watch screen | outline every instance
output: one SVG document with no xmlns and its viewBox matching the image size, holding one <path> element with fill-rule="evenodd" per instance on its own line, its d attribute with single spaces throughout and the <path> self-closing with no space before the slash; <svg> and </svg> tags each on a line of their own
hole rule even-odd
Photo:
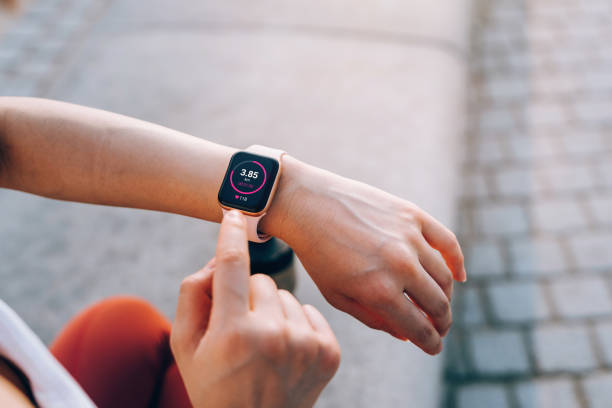
<svg viewBox="0 0 612 408">
<path fill-rule="evenodd" d="M 243 210 L 254 213 L 260 212 L 264 209 L 278 173 L 279 163 L 274 159 L 246 152 L 237 152 L 232 157 L 218 195 L 219 202 L 226 206 Z"/>
</svg>

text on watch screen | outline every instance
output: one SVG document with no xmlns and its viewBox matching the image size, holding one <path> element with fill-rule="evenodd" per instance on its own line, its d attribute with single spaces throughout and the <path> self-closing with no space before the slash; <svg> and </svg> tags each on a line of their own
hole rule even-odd
<svg viewBox="0 0 612 408">
<path fill-rule="evenodd" d="M 277 161 L 273 159 L 245 152 L 239 152 L 233 155 L 219 193 L 219 201 L 223 204 L 229 207 L 241 209 L 250 212 L 258 212 L 264 209 L 269 195 L 277 175 L 279 166 Z"/>
</svg>

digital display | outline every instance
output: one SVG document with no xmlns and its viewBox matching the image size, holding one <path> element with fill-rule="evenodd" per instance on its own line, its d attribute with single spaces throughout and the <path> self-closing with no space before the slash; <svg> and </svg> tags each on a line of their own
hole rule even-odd
<svg viewBox="0 0 612 408">
<path fill-rule="evenodd" d="M 232 157 L 219 192 L 218 197 L 220 203 L 228 207 L 240 209 L 249 212 L 256 213 L 262 211 L 265 207 L 279 169 L 279 163 L 274 159 L 246 152 L 237 152 Z"/>
</svg>

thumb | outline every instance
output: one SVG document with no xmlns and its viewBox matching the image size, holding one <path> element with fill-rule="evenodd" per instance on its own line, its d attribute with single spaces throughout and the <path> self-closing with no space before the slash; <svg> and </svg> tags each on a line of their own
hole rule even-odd
<svg viewBox="0 0 612 408">
<path fill-rule="evenodd" d="M 216 261 L 215 272 L 213 276 L 213 304 L 211 314 L 211 324 L 217 320 L 221 323 L 230 319 L 244 315 L 249 311 L 249 279 L 250 273 L 246 219 L 244 215 L 236 210 L 232 210 L 225 214 L 221 224 L 216 252 Z"/>
</svg>

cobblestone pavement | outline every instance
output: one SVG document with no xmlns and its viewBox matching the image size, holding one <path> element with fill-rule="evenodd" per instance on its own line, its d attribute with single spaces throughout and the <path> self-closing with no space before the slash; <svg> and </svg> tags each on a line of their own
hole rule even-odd
<svg viewBox="0 0 612 408">
<path fill-rule="evenodd" d="M 467 255 L 469 281 L 458 290 L 455 321 L 445 372 L 447 391 L 445 406 L 462 408 L 497 407 L 612 407 L 612 1 L 509 1 L 495 0 L 476 8 L 471 76 L 470 129 L 466 142 L 465 181 L 460 234 Z"/>
</svg>

